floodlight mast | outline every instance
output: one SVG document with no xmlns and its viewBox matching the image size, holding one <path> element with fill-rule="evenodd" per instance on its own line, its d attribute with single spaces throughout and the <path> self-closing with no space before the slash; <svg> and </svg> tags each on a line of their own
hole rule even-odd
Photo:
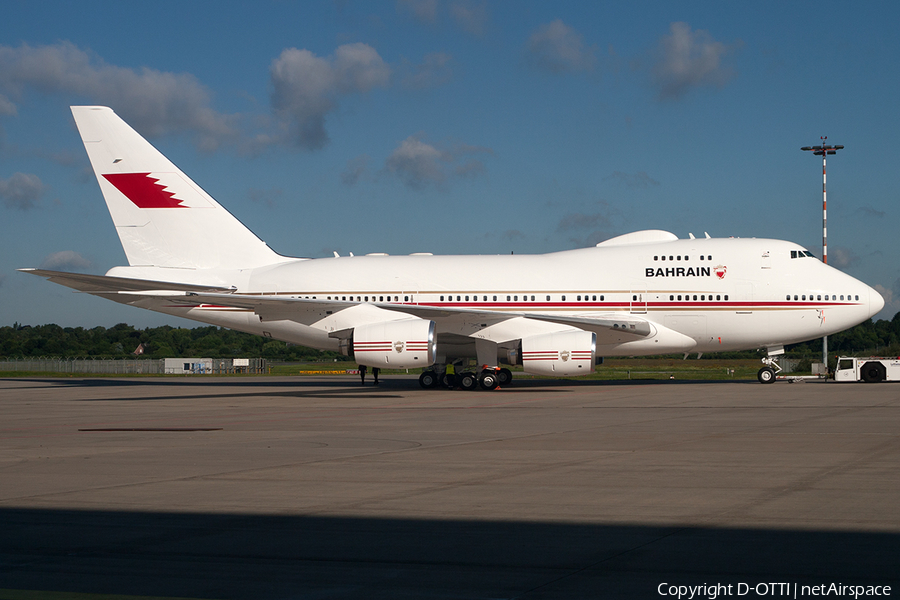
<svg viewBox="0 0 900 600">
<path fill-rule="evenodd" d="M 826 145 L 827 136 L 821 136 L 822 145 L 810 147 L 802 147 L 801 150 L 806 151 L 812 151 L 815 156 L 822 156 L 823 162 L 823 255 L 822 257 L 823 263 L 827 264 L 827 202 L 826 179 L 826 159 L 827 155 L 835 155 L 836 151 L 844 148 L 844 145 Z M 827 368 L 828 362 L 827 335 L 823 339 L 823 361 Z"/>
</svg>

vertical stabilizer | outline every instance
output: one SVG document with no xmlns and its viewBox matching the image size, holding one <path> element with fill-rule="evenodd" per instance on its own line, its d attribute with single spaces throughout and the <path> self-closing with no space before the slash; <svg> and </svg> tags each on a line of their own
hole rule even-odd
<svg viewBox="0 0 900 600">
<path fill-rule="evenodd" d="M 283 261 L 280 257 L 109 108 L 93 106 L 72 106 L 71 110 L 130 265 L 203 269 L 226 268 L 250 268 Z"/>
</svg>

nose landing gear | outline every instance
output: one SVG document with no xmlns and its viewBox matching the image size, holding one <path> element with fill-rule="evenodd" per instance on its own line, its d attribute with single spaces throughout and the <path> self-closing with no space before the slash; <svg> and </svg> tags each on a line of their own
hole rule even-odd
<svg viewBox="0 0 900 600">
<path fill-rule="evenodd" d="M 778 358 L 785 353 L 783 346 L 776 347 L 767 348 L 768 356 L 761 359 L 762 363 L 766 365 L 759 370 L 757 376 L 759 382 L 765 384 L 775 383 L 776 378 L 776 374 L 783 370 L 778 363 Z"/>
</svg>

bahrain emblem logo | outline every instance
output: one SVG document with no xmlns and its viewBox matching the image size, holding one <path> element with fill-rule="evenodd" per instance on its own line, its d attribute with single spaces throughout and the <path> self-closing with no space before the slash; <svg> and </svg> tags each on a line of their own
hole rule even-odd
<svg viewBox="0 0 900 600">
<path fill-rule="evenodd" d="M 402 353 L 406 344 L 402 341 L 397 341 L 395 342 L 394 343 L 394 348 L 397 353 Z"/>
<path fill-rule="evenodd" d="M 714 272 L 716 276 L 720 279 L 724 279 L 725 275 L 726 275 L 727 267 L 722 265 L 719 265 L 714 268 Z"/>
<path fill-rule="evenodd" d="M 124 195 L 136 206 L 143 209 L 170 208 L 211 208 L 212 206 L 203 192 L 187 181 L 178 173 L 110 173 L 102 176 Z"/>
</svg>

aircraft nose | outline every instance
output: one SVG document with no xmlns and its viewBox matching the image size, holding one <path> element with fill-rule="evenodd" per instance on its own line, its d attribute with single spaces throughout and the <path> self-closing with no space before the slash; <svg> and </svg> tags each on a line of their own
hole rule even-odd
<svg viewBox="0 0 900 600">
<path fill-rule="evenodd" d="M 883 309 L 885 302 L 883 296 L 876 290 L 870 287 L 869 290 L 869 301 L 868 305 L 869 311 L 869 316 L 872 317 Z"/>
</svg>

